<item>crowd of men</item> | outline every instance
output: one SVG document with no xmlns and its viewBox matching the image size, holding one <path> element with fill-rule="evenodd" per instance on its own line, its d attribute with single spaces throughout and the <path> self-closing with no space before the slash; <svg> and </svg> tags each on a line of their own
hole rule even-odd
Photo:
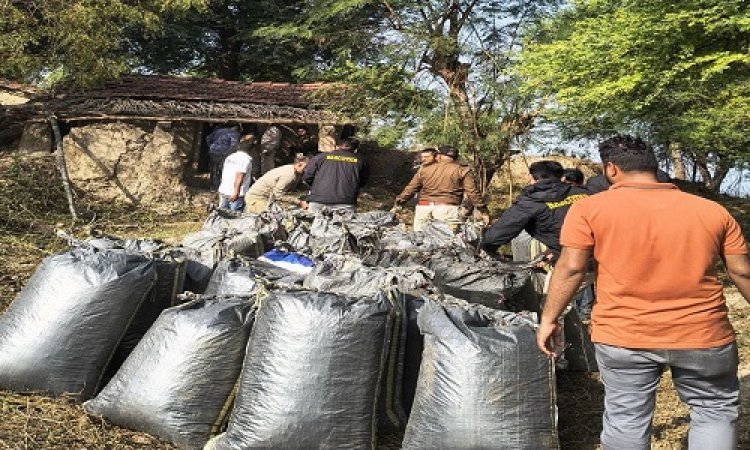
<svg viewBox="0 0 750 450">
<path fill-rule="evenodd" d="M 207 136 L 206 141 L 209 148 L 211 188 L 218 190 L 220 207 L 238 211 L 263 212 L 273 201 L 315 211 L 323 209 L 342 209 L 354 211 L 360 188 L 368 181 L 369 171 L 365 160 L 358 152 L 359 141 L 347 136 L 353 133 L 350 128 L 345 128 L 337 144 L 333 137 L 335 128 L 331 126 L 322 126 L 319 139 L 312 135 L 306 126 L 297 126 L 292 139 L 284 139 L 281 126 L 273 125 L 267 127 L 258 141 L 255 129 L 243 131 L 239 125 L 218 127 Z M 292 194 L 303 179 L 309 189 L 308 197 L 304 200 Z"/>
<path fill-rule="evenodd" d="M 590 318 L 591 338 L 605 392 L 605 408 L 601 438 L 603 449 L 649 449 L 656 391 L 662 372 L 668 368 L 681 399 L 690 406 L 689 448 L 736 449 L 739 400 L 738 351 L 716 265 L 721 260 L 729 277 L 745 299 L 750 298 L 750 257 L 739 225 L 720 204 L 680 191 L 658 167 L 652 148 L 640 139 L 619 135 L 600 143 L 599 150 L 604 172 L 584 183 L 584 176 L 579 169 L 565 169 L 557 161 L 543 160 L 529 165 L 529 184 L 490 227 L 490 214 L 477 188 L 471 170 L 457 162 L 458 150 L 449 146 L 422 150 L 417 171 L 395 201 L 394 212 L 415 198 L 414 230 L 420 231 L 431 218 L 457 224 L 466 218 L 465 200 L 470 202 L 487 228 L 481 240 L 482 249 L 491 254 L 524 232 L 538 241 L 549 275 L 545 288 L 546 295 L 538 333 L 538 348 L 552 357 L 560 356 L 561 317 L 582 288 L 594 280 L 597 292 Z M 222 206 L 242 210 L 246 199 L 251 212 L 263 211 L 271 201 L 283 201 L 311 210 L 355 210 L 360 189 L 368 182 L 369 169 L 355 139 L 343 138 L 333 148 L 307 155 L 299 151 L 293 163 L 266 171 L 251 187 L 250 175 L 257 161 L 252 153 L 254 135 L 238 136 L 232 152 L 224 158 L 220 189 Z M 305 201 L 288 194 L 303 180 L 310 189 Z"/>
</svg>

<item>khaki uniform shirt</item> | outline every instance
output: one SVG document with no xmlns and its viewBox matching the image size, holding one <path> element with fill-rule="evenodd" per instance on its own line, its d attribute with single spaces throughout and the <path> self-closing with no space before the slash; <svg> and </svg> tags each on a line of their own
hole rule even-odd
<svg viewBox="0 0 750 450">
<path fill-rule="evenodd" d="M 401 193 L 396 199 L 397 203 L 406 203 L 415 193 L 420 192 L 419 201 L 433 202 L 443 204 L 460 205 L 465 194 L 476 208 L 484 208 L 485 204 L 477 190 L 475 180 L 470 168 L 458 164 L 452 161 L 437 162 L 421 167 Z"/>
<path fill-rule="evenodd" d="M 272 169 L 265 174 L 252 185 L 247 192 L 247 197 L 262 199 L 269 201 L 272 199 L 297 204 L 298 200 L 296 196 L 287 194 L 294 189 L 301 179 L 301 175 L 296 174 L 294 170 L 294 165 L 290 164 Z"/>
</svg>

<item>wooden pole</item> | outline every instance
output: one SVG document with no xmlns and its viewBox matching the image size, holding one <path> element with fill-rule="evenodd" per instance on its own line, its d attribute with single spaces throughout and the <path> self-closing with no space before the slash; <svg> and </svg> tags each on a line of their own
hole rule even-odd
<svg viewBox="0 0 750 450">
<path fill-rule="evenodd" d="M 74 202 L 72 189 L 67 170 L 63 145 L 62 138 L 56 115 L 50 115 L 48 119 L 53 132 L 55 147 L 55 151 L 57 167 L 60 173 L 67 198 L 70 214 L 75 222 L 78 218 Z"/>
</svg>

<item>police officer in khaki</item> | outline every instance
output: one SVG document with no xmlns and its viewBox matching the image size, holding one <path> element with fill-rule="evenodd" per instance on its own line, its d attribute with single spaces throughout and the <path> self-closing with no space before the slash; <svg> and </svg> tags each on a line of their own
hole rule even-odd
<svg viewBox="0 0 750 450">
<path fill-rule="evenodd" d="M 422 166 L 401 193 L 396 199 L 394 209 L 398 209 L 410 199 L 419 191 L 419 199 L 416 207 L 413 227 L 415 231 L 420 231 L 428 221 L 432 219 L 445 221 L 456 224 L 461 220 L 459 208 L 465 194 L 480 213 L 485 224 L 489 224 L 490 216 L 485 204 L 476 188 L 476 184 L 473 174 L 468 167 L 460 165 L 456 162 L 459 153 L 454 147 L 442 146 L 438 148 L 437 162 Z"/>
<path fill-rule="evenodd" d="M 260 213 L 266 210 L 270 203 L 274 201 L 297 206 L 303 209 L 307 209 L 307 203 L 296 196 L 290 194 L 297 186 L 301 180 L 305 168 L 309 160 L 307 156 L 298 153 L 293 164 L 284 165 L 270 170 L 254 183 L 248 190 L 245 199 L 247 212 L 256 213 Z"/>
</svg>

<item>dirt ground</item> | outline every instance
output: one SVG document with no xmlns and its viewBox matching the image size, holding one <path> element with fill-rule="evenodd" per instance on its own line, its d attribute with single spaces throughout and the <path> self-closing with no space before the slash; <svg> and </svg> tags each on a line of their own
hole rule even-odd
<svg viewBox="0 0 750 450">
<path fill-rule="evenodd" d="M 112 204 L 101 204 L 78 193 L 76 200 L 83 221 L 72 228 L 63 191 L 54 167 L 54 160 L 47 158 L 20 159 L 0 154 L 0 313 L 8 306 L 42 258 L 65 248 L 65 242 L 55 236 L 55 229 L 66 229 L 83 238 L 94 229 L 121 237 L 151 237 L 174 241 L 184 234 L 199 229 L 205 210 L 194 207 L 174 208 L 170 214 L 159 213 Z M 55 399 L 0 391 L 0 449 L 171 449 L 175 447 L 144 434 L 122 429 L 97 418 L 85 415 L 80 406 L 65 398 Z M 559 432 L 563 449 L 599 449 L 603 391 L 596 374 L 559 372 L 558 380 Z M 686 436 L 689 417 L 687 408 L 679 402 L 667 372 L 660 385 L 654 422 L 654 449 L 686 449 Z M 726 292 L 740 347 L 743 392 L 750 392 L 750 308 L 733 287 L 728 287 Z M 750 399 L 743 400 L 740 424 L 740 448 L 750 448 Z M 366 192 L 364 208 L 390 206 L 390 193 L 383 187 Z M 747 234 L 750 227 L 746 201 L 719 199 L 740 219 Z M 399 436 L 382 436 L 379 449 L 399 448 Z M 495 197 L 494 204 L 507 204 L 507 200 Z"/>
</svg>

